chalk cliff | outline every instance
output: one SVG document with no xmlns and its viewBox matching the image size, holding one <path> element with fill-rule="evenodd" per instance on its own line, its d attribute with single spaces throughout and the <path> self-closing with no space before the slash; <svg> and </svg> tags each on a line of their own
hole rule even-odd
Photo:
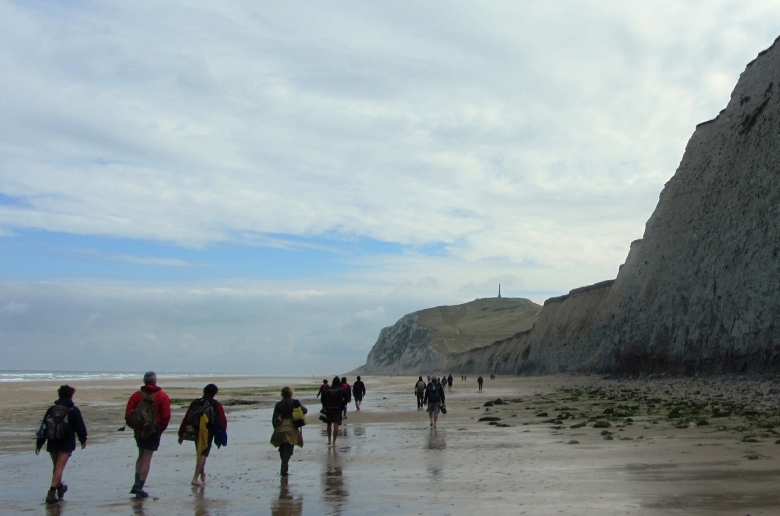
<svg viewBox="0 0 780 516">
<path fill-rule="evenodd" d="M 541 307 L 528 299 L 506 298 L 485 298 L 454 306 L 444 306 L 423 310 L 406 315 L 394 325 L 381 330 L 378 340 L 370 352 L 365 366 L 361 367 L 358 372 L 378 374 L 413 374 L 441 372 L 451 357 L 474 348 L 482 347 L 532 327 Z"/>
<path fill-rule="evenodd" d="M 546 300 L 534 328 L 499 342 L 446 358 L 445 368 L 452 371 L 539 374 L 566 371 L 605 371 L 629 374 L 665 372 L 685 373 L 758 372 L 780 372 L 780 295 L 780 90 L 780 46 L 777 40 L 743 71 L 726 108 L 713 120 L 697 126 L 674 177 L 664 186 L 658 205 L 646 225 L 643 239 L 633 243 L 626 261 L 615 280 L 571 291 L 567 296 Z"/>
</svg>

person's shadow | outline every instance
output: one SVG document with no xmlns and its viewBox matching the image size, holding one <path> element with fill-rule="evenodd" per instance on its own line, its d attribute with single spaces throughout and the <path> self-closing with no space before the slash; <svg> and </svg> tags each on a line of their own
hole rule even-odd
<svg viewBox="0 0 780 516">
<path fill-rule="evenodd" d="M 349 495 L 348 489 L 343 472 L 343 466 L 337 450 L 331 448 L 328 452 L 328 457 L 325 466 L 325 471 L 323 477 L 323 501 L 333 509 L 331 513 L 335 516 L 341 515 Z"/>
<path fill-rule="evenodd" d="M 288 482 L 288 477 L 281 477 L 278 499 L 272 500 L 270 510 L 272 516 L 301 516 L 303 508 L 303 495 L 297 496 L 290 490 Z"/>
</svg>

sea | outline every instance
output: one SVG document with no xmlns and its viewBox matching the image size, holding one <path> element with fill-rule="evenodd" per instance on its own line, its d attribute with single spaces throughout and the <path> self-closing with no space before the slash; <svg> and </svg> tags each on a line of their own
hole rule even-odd
<svg viewBox="0 0 780 516">
<path fill-rule="evenodd" d="M 229 387 L 268 387 L 291 384 L 298 385 L 310 383 L 317 386 L 321 381 L 321 376 L 310 376 L 231 374 L 185 373 L 178 372 L 174 373 L 158 372 L 158 382 L 169 386 L 184 387 L 202 386 L 203 380 L 210 378 L 220 378 L 220 386 Z M 0 383 L 48 382 L 59 383 L 96 382 L 107 381 L 120 381 L 124 380 L 134 384 L 142 381 L 144 372 L 112 372 L 90 371 L 42 371 L 0 370 Z"/>
</svg>

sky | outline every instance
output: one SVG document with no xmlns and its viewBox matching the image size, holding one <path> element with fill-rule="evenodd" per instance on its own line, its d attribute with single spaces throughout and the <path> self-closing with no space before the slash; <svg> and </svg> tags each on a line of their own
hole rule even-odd
<svg viewBox="0 0 780 516">
<path fill-rule="evenodd" d="M 341 374 L 363 364 L 381 329 L 414 310 L 495 296 L 500 282 L 503 295 L 542 301 L 578 287 L 615 277 L 633 240 L 640 238 L 665 182 L 672 177 L 695 126 L 723 110 L 744 66 L 780 34 L 780 1 L 711 0 L 504 2 L 228 2 L 0 1 L 0 369 L 297 374 Z"/>
</svg>

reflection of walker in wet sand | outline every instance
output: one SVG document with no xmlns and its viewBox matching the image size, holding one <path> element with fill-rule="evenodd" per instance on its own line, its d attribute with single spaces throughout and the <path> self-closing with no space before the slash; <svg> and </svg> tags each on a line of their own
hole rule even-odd
<svg viewBox="0 0 780 516">
<path fill-rule="evenodd" d="M 343 472 L 343 467 L 337 450 L 328 450 L 327 461 L 325 465 L 325 473 L 322 478 L 323 482 L 323 501 L 334 508 L 334 514 L 340 514 L 347 501 L 349 494 L 348 489 Z"/>
<path fill-rule="evenodd" d="M 288 477 L 281 477 L 280 486 L 278 498 L 272 501 L 270 511 L 272 516 L 300 516 L 303 512 L 303 495 L 297 496 L 289 489 L 288 481 Z"/>
</svg>

